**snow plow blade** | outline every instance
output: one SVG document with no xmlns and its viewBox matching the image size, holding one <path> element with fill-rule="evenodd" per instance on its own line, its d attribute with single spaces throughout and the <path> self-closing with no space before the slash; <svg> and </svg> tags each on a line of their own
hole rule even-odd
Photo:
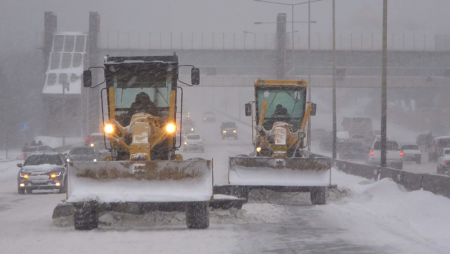
<svg viewBox="0 0 450 254">
<path fill-rule="evenodd" d="M 237 186 L 248 186 L 253 189 L 258 186 L 263 187 L 320 187 L 330 186 L 331 162 L 329 158 L 322 157 L 308 158 L 280 158 L 248 157 L 229 157 L 229 184 Z"/>
<path fill-rule="evenodd" d="M 139 203 L 152 203 L 195 202 L 208 201 L 212 199 L 213 193 L 213 183 L 212 162 L 207 160 L 200 161 L 150 161 L 140 162 L 118 161 L 84 162 L 69 163 L 69 174 L 68 183 L 67 202 L 71 203 L 90 202 L 94 201 L 100 203 L 124 203 L 128 202 Z"/>
</svg>

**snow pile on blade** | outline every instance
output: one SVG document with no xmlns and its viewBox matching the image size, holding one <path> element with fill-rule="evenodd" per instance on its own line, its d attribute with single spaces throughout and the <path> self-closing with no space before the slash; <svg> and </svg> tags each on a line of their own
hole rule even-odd
<svg viewBox="0 0 450 254">
<path fill-rule="evenodd" d="M 142 162 L 106 161 L 104 162 L 81 162 L 69 163 L 68 202 L 97 201 L 101 203 L 122 202 L 172 202 L 195 201 L 209 201 L 213 194 L 212 165 L 211 161 L 154 161 Z"/>
<path fill-rule="evenodd" d="M 230 157 L 229 170 L 229 182 L 231 185 L 266 186 L 327 186 L 330 184 L 331 162 L 328 158 L 286 158 L 282 159 L 254 157 L 255 158 L 241 157 Z"/>
</svg>

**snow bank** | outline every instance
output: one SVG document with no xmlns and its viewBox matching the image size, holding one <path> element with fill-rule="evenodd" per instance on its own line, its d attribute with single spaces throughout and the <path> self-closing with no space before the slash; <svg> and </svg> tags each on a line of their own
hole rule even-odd
<svg viewBox="0 0 450 254">
<path fill-rule="evenodd" d="M 333 182 L 338 184 L 339 188 L 348 188 L 352 194 L 341 202 L 331 203 L 328 210 L 332 213 L 334 209 L 343 209 L 346 211 L 350 211 L 355 214 L 354 221 L 370 219 L 382 224 L 387 225 L 401 234 L 410 235 L 425 239 L 432 244 L 448 250 L 450 247 L 450 220 L 448 219 L 450 210 L 450 199 L 436 195 L 430 192 L 421 190 L 417 191 L 408 192 L 401 186 L 397 184 L 388 178 L 375 182 L 358 177 L 352 176 L 333 169 Z"/>
</svg>

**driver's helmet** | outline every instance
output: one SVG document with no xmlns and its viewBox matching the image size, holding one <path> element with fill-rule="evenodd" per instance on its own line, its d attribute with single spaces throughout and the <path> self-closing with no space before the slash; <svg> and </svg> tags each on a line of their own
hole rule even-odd
<svg viewBox="0 0 450 254">
<path fill-rule="evenodd" d="M 138 103 L 144 103 L 150 101 L 149 95 L 148 94 L 144 92 L 141 92 L 136 95 L 135 100 Z"/>
</svg>

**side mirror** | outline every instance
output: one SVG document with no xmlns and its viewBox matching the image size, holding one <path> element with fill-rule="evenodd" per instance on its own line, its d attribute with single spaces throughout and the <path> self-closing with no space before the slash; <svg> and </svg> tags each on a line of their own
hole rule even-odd
<svg viewBox="0 0 450 254">
<path fill-rule="evenodd" d="M 195 68 L 195 67 L 191 69 L 191 84 L 194 85 L 199 85 L 200 83 L 200 72 L 199 68 Z"/>
<path fill-rule="evenodd" d="M 91 70 L 87 70 L 83 71 L 83 83 L 84 87 L 90 88 L 92 85 L 92 75 Z"/>
<path fill-rule="evenodd" d="M 16 167 L 22 168 L 23 164 L 22 163 L 20 163 L 16 165 L 18 166 Z"/>
<path fill-rule="evenodd" d="M 311 107 L 310 116 L 315 116 L 316 114 L 316 109 L 317 107 L 315 103 L 311 103 Z"/>
<path fill-rule="evenodd" d="M 246 103 L 245 106 L 245 115 L 247 116 L 251 116 L 251 103 Z"/>
</svg>

